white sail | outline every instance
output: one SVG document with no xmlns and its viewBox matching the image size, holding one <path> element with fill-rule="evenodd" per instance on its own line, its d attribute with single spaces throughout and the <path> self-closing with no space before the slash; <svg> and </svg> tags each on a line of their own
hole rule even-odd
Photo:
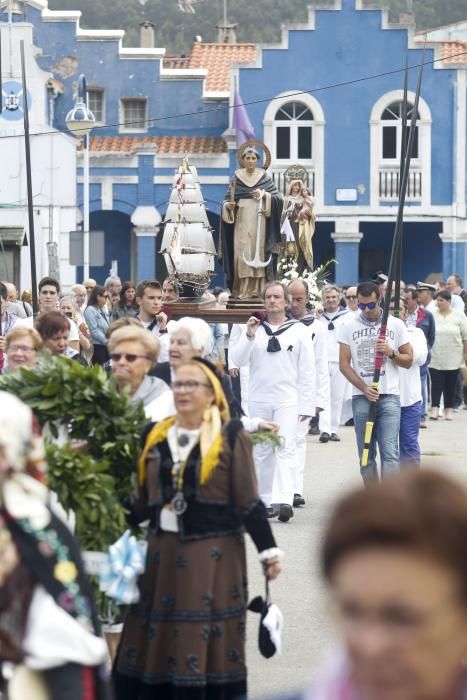
<svg viewBox="0 0 467 700">
<path fill-rule="evenodd" d="M 196 223 L 202 223 L 207 226 L 209 226 L 209 222 L 204 205 L 202 202 L 200 203 L 185 203 L 181 205 L 173 203 L 169 203 L 165 216 L 165 221 L 172 221 L 170 222 L 182 221 Z"/>
<path fill-rule="evenodd" d="M 164 257 L 169 274 L 173 275 L 180 297 L 192 300 L 201 298 L 214 272 L 216 251 L 196 169 L 188 164 L 186 155 L 175 175 L 167 209 L 165 216 L 164 231 L 160 250 Z"/>
<path fill-rule="evenodd" d="M 187 203 L 203 203 L 203 198 L 200 188 L 193 185 L 188 185 L 187 186 L 185 182 L 182 186 L 180 195 L 177 188 L 172 189 L 171 194 L 169 199 L 169 203 L 178 204 L 182 202 Z"/>
<path fill-rule="evenodd" d="M 183 254 L 177 271 L 180 273 L 200 275 L 205 275 L 207 271 L 214 271 L 214 260 L 212 256 L 204 253 L 193 253 L 191 254 Z"/>
<path fill-rule="evenodd" d="M 216 251 L 210 229 L 204 226 L 200 223 L 179 223 L 169 222 L 165 224 L 163 237 L 161 247 L 161 252 L 171 251 L 177 246 L 181 251 L 186 250 L 190 252 L 194 250 L 215 255 Z"/>
<path fill-rule="evenodd" d="M 186 186 L 199 186 L 199 176 L 194 168 L 190 167 L 190 170 L 184 172 L 180 167 L 174 177 L 173 185 L 176 185 L 179 179 L 182 174 L 184 182 Z M 195 170 L 195 172 L 192 171 Z"/>
</svg>

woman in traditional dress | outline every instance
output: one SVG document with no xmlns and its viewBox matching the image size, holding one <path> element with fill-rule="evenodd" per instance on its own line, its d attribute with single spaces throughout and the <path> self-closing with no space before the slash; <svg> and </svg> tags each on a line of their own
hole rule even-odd
<svg viewBox="0 0 467 700">
<path fill-rule="evenodd" d="M 240 162 L 244 167 L 236 171 L 222 208 L 223 233 L 222 234 L 223 246 L 222 259 L 233 298 L 246 299 L 260 296 L 268 278 L 274 279 L 275 266 L 280 244 L 280 215 L 282 208 L 282 199 L 273 181 L 262 168 L 257 168 L 258 154 L 254 148 L 247 147 L 243 152 Z M 251 261 L 255 258 L 258 231 L 260 236 L 259 247 L 259 258 L 263 264 L 272 256 L 269 265 L 260 267 L 253 267 L 244 260 Z"/>
<path fill-rule="evenodd" d="M 229 421 L 228 407 L 214 365 L 198 358 L 178 367 L 172 384 L 177 414 L 151 428 L 146 434 L 139 469 L 140 492 L 134 519 L 150 518 L 146 572 L 140 578 L 140 603 L 130 606 L 114 670 L 116 697 L 120 700 L 231 700 L 246 696 L 245 617 L 247 601 L 245 548 L 242 529 L 247 529 L 257 548 L 265 576 L 274 580 L 280 571 L 278 550 L 258 494 L 251 444 L 239 421 Z"/>
<path fill-rule="evenodd" d="M 45 453 L 38 429 L 30 409 L 13 395 L 0 391 L 0 663 L 11 662 L 16 665 L 8 690 L 8 699 L 13 700 L 94 700 L 108 698 L 100 667 L 107 659 L 107 645 L 98 633 L 98 624 L 92 601 L 89 583 L 84 571 L 78 546 L 67 527 L 48 507 L 49 493 L 45 485 Z"/>
<path fill-rule="evenodd" d="M 294 237 L 297 248 L 297 260 L 298 266 L 297 271 L 300 277 L 306 269 L 312 270 L 313 266 L 313 254 L 311 241 L 314 234 L 315 225 L 314 202 L 309 190 L 304 185 L 302 180 L 292 180 L 285 197 L 282 215 L 282 231 L 284 228 L 284 223 L 286 218 Z"/>
</svg>

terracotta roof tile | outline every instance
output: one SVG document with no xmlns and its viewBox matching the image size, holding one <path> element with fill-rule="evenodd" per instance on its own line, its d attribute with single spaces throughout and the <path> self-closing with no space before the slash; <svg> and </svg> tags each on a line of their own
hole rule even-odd
<svg viewBox="0 0 467 700">
<path fill-rule="evenodd" d="M 186 152 L 193 154 L 202 154 L 223 153 L 227 152 L 227 146 L 225 141 L 219 137 L 204 137 L 186 135 L 182 136 L 159 136 L 153 137 L 121 136 L 117 137 L 107 136 L 94 136 L 90 138 L 90 149 L 92 152 L 111 153 L 125 153 L 132 154 L 142 145 L 153 144 L 159 154 L 167 154 L 171 153 L 182 154 Z"/>
<path fill-rule="evenodd" d="M 189 56 L 166 56 L 163 60 L 163 64 L 164 68 L 175 69 L 184 69 L 189 68 L 190 58 Z"/>
<path fill-rule="evenodd" d="M 443 63 L 456 64 L 467 64 L 467 42 L 459 41 L 451 41 L 447 42 L 443 42 L 441 48 L 441 52 L 440 52 Z"/>
<path fill-rule="evenodd" d="M 225 44 L 219 43 L 194 43 L 188 67 L 191 68 L 204 68 L 208 70 L 208 75 L 206 79 L 206 91 L 211 92 L 225 92 L 230 90 L 230 71 L 232 64 L 243 63 L 250 63 L 256 61 L 256 45 L 248 43 Z"/>
</svg>

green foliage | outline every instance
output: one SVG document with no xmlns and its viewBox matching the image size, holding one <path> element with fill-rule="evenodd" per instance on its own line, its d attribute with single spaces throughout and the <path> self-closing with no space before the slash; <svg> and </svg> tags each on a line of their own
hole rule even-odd
<svg viewBox="0 0 467 700">
<path fill-rule="evenodd" d="M 119 538 L 126 528 L 125 510 L 116 497 L 116 480 L 108 471 L 108 461 L 97 462 L 90 456 L 72 449 L 70 442 L 59 448 L 53 443 L 47 445 L 47 455 L 49 466 L 49 487 L 57 493 L 61 505 L 66 511 L 73 510 L 76 516 L 76 528 L 83 550 L 105 551 L 108 546 Z"/>
<path fill-rule="evenodd" d="M 266 445 L 274 448 L 275 449 L 281 446 L 281 441 L 282 439 L 278 432 L 264 431 L 256 431 L 249 434 L 253 445 Z"/>
<path fill-rule="evenodd" d="M 156 44 L 167 48 L 169 53 L 190 52 L 195 35 L 201 35 L 205 42 L 217 41 L 217 31 L 215 25 L 223 19 L 223 0 L 205 0 L 196 5 L 196 15 L 184 14 L 179 11 L 177 0 L 148 0 L 144 2 L 136 0 L 104 0 L 98 3 L 93 0 L 49 0 L 50 10 L 82 10 L 81 27 L 126 29 L 125 46 L 139 46 L 139 23 L 146 19 L 156 22 Z M 279 42 L 281 37 L 281 25 L 306 22 L 308 5 L 324 6 L 333 4 L 333 0 L 290 0 L 280 3 L 269 0 L 228 0 L 228 21 L 238 22 L 238 40 L 259 43 Z M 462 20 L 467 18 L 465 0 L 452 0 L 444 3 L 439 0 L 413 0 L 417 29 L 424 29 Z M 393 20 L 407 9 L 407 0 L 365 0 L 364 4 L 371 7 L 378 6 L 389 7 Z"/>
<path fill-rule="evenodd" d="M 16 395 L 31 407 L 43 427 L 50 430 L 47 448 L 49 467 L 49 483 L 65 510 L 75 510 L 77 521 L 77 533 L 84 549 L 104 550 L 122 534 L 125 528 L 125 512 L 119 500 L 130 492 L 139 452 L 139 442 L 142 429 L 146 422 L 142 406 L 132 404 L 127 394 L 118 394 L 113 383 L 100 367 L 84 368 L 78 363 L 62 358 L 51 358 L 30 368 L 25 368 L 0 378 L 0 388 Z M 65 426 L 68 438 L 63 445 L 53 442 L 52 437 L 58 437 L 60 426 Z M 87 441 L 84 451 L 76 448 L 72 441 Z"/>
</svg>

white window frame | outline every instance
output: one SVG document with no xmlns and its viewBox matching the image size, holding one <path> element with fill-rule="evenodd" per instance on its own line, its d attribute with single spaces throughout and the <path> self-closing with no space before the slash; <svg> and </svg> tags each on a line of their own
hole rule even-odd
<svg viewBox="0 0 467 700">
<path fill-rule="evenodd" d="M 105 124 L 105 92 L 104 88 L 97 86 L 90 85 L 92 86 L 87 86 L 87 100 L 89 109 L 91 110 L 96 118 L 96 125 L 101 126 Z M 90 101 L 90 92 L 99 93 L 102 103 L 101 108 L 102 118 L 98 119 L 92 105 Z"/>
<path fill-rule="evenodd" d="M 294 102 L 302 105 L 304 109 L 311 109 L 298 97 L 278 107 L 274 121 L 274 140 L 273 144 L 274 156 L 275 161 L 284 163 L 288 161 L 295 162 L 300 162 L 306 165 L 313 165 L 313 153 L 314 141 L 313 136 L 314 118 L 311 120 L 300 120 L 296 118 L 292 118 L 281 120 L 277 119 L 277 114 L 281 108 Z M 305 159 L 299 158 L 298 151 L 298 131 L 299 127 L 307 127 L 311 129 L 311 158 Z M 279 159 L 277 155 L 277 127 L 288 127 L 290 131 L 290 154 L 289 158 L 283 158 Z"/>
<path fill-rule="evenodd" d="M 120 97 L 120 132 L 125 133 L 146 133 L 148 130 L 147 117 L 148 119 L 148 98 L 145 96 L 129 96 L 129 97 Z M 134 124 L 125 125 L 125 105 L 130 102 L 135 102 L 144 103 L 145 109 L 144 117 L 145 125 L 144 127 L 135 126 Z"/>
<path fill-rule="evenodd" d="M 390 125 L 389 120 L 383 122 L 382 117 L 384 110 L 394 103 L 402 101 L 404 96 L 403 90 L 393 90 L 380 97 L 372 108 L 370 119 L 370 206 L 374 209 L 379 209 L 382 205 L 387 212 L 387 205 L 381 203 L 379 195 L 379 171 L 385 167 L 399 167 L 399 159 L 382 159 L 382 124 Z M 420 207 L 429 207 L 431 203 L 431 129 L 432 121 L 431 112 L 426 101 L 420 95 L 418 110 L 419 114 L 418 127 L 418 159 L 411 159 L 411 167 L 420 169 L 422 176 L 422 197 L 419 204 Z M 408 91 L 407 98 L 409 103 L 413 105 L 415 101 L 415 92 Z M 398 132 L 398 152 L 400 152 L 400 136 Z"/>
<path fill-rule="evenodd" d="M 394 103 L 390 103 L 383 111 L 381 115 L 380 127 L 381 131 L 380 144 L 380 155 L 381 163 L 390 165 L 393 164 L 399 165 L 400 161 L 400 154 L 402 142 L 402 118 L 396 118 L 392 120 L 383 120 L 383 115 L 387 108 Z M 383 158 L 383 129 L 386 127 L 396 127 L 396 154 L 395 158 Z M 421 165 L 421 160 L 420 156 L 422 148 L 422 145 L 420 141 L 421 133 L 420 127 L 421 123 L 420 118 L 418 117 L 416 124 L 418 131 L 418 154 L 417 158 L 412 157 L 411 162 L 412 165 Z M 410 115 L 407 119 L 407 126 L 409 129 L 411 122 L 411 117 L 413 105 L 409 101 Z M 408 137 L 408 129 L 407 131 L 407 139 Z M 420 109 L 419 112 L 419 117 L 420 117 Z"/>
<path fill-rule="evenodd" d="M 265 143 L 272 144 L 271 163 L 271 169 L 285 169 L 290 165 L 296 164 L 299 160 L 292 156 L 289 160 L 276 158 L 276 126 L 291 124 L 290 120 L 278 121 L 274 118 L 280 108 L 291 102 L 300 102 L 310 109 L 314 117 L 313 122 L 294 120 L 293 125 L 312 126 L 312 158 L 299 161 L 306 167 L 315 172 L 315 200 L 317 208 L 324 206 L 324 139 L 325 123 L 324 112 L 319 102 L 311 95 L 306 93 L 297 95 L 298 89 L 281 93 L 275 97 L 266 108 L 263 120 L 263 139 Z M 294 129 L 296 137 L 298 144 L 298 130 Z M 292 152 L 292 138 L 291 141 L 291 154 Z"/>
</svg>

